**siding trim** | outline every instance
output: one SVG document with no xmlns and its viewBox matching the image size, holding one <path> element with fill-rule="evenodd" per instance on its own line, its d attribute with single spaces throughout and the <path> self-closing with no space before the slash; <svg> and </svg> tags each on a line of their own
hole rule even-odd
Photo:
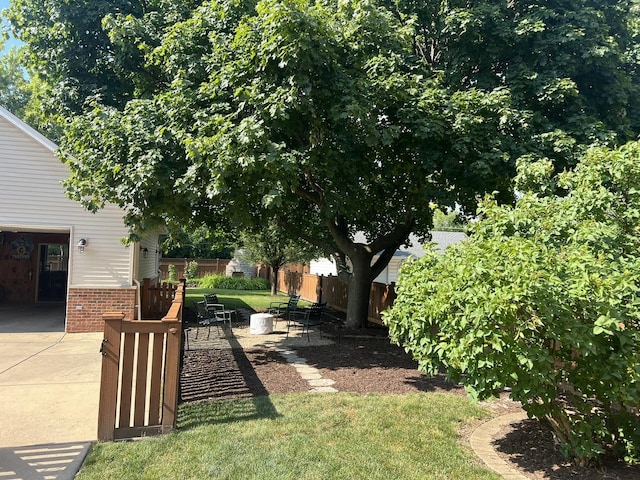
<svg viewBox="0 0 640 480">
<path fill-rule="evenodd" d="M 4 107 L 0 106 L 0 115 L 17 128 L 28 135 L 53 153 L 57 150 L 57 145 L 48 139 L 31 127 L 7 110 Z"/>
</svg>

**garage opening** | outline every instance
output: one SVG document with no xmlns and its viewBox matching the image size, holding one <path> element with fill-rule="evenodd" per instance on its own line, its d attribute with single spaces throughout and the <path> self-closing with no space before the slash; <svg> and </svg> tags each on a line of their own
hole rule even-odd
<svg viewBox="0 0 640 480">
<path fill-rule="evenodd" d="M 8 231 L 3 229 L 0 233 L 0 288 L 3 297 L 0 301 L 5 304 L 64 303 L 66 299 L 69 271 L 69 246 L 70 236 L 68 230 L 64 232 L 38 231 L 29 229 Z"/>
</svg>

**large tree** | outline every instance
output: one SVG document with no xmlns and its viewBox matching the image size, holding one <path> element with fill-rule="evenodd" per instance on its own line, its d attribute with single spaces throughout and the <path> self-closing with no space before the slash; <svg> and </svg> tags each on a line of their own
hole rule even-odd
<svg viewBox="0 0 640 480">
<path fill-rule="evenodd" d="M 16 48 L 11 48 L 9 51 L 0 55 L 0 105 L 17 115 L 21 115 L 28 101 L 27 81 L 24 76 Z M 0 51 L 4 49 L 5 42 L 0 34 Z"/>
<path fill-rule="evenodd" d="M 545 5 L 495 2 L 394 2 L 387 7 L 360 0 L 336 3 L 294 0 L 209 2 L 191 10 L 188 2 L 179 2 L 180 22 L 169 24 L 148 13 L 111 11 L 102 22 L 111 42 L 105 61 L 118 62 L 118 76 L 135 86 L 122 95 L 104 95 L 105 84 L 71 121 L 63 147 L 72 170 L 69 193 L 93 208 L 112 200 L 127 209 L 129 222 L 134 229 L 184 218 L 218 226 L 221 218 L 247 226 L 275 216 L 290 235 L 317 245 L 336 259 L 341 276 L 349 282 L 348 322 L 355 327 L 366 318 L 370 284 L 412 231 L 426 237 L 432 224 L 431 204 L 472 209 L 479 193 L 498 190 L 502 200 L 510 200 L 515 160 L 524 155 L 553 158 L 560 166 L 573 163 L 579 146 L 595 141 L 618 141 L 638 131 L 631 95 L 636 88 L 628 3 L 601 6 L 585 1 L 549 2 Z M 33 14 L 30 18 L 32 30 L 51 28 Z M 23 7 L 33 1 L 21 0 L 14 9 L 17 19 Z M 364 232 L 367 243 L 355 243 L 355 232 Z M 607 80 L 607 95 L 592 87 Z M 168 6 L 160 1 L 151 3 L 157 12 Z"/>
<path fill-rule="evenodd" d="M 272 215 L 290 234 L 316 245 L 335 258 L 341 275 L 349 280 L 348 323 L 356 327 L 366 318 L 370 285 L 412 231 L 427 234 L 433 220 L 429 202 L 449 205 L 506 182 L 509 160 L 502 147 L 501 138 L 517 134 L 507 92 L 500 90 L 484 92 L 473 88 L 454 92 L 443 87 L 435 74 L 426 75 L 412 47 L 412 31 L 383 9 L 359 2 L 334 5 L 265 1 L 253 5 L 207 4 L 195 12 L 193 18 L 172 28 L 151 59 L 163 65 L 172 84 L 168 90 L 149 99 L 129 102 L 123 110 L 97 103 L 88 114 L 74 120 L 65 146 L 73 156 L 71 190 L 77 198 L 99 203 L 110 198 L 129 208 L 133 226 L 160 212 L 202 217 L 212 210 L 227 212 L 227 216 L 242 224 L 254 224 Z M 355 243 L 353 234 L 363 231 L 369 243 Z"/>
</svg>

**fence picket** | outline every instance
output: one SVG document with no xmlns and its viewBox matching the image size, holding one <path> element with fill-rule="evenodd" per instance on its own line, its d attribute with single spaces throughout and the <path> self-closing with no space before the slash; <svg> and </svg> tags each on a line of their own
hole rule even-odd
<svg viewBox="0 0 640 480">
<path fill-rule="evenodd" d="M 120 403 L 119 420 L 119 426 L 124 427 L 130 426 L 133 383 L 134 352 L 135 342 L 135 333 L 125 333 L 123 341 L 122 366 Z"/>
<path fill-rule="evenodd" d="M 105 441 L 162 433 L 175 428 L 178 397 L 178 388 L 181 348 L 182 318 L 184 295 L 184 283 L 178 287 L 169 312 L 162 320 L 138 321 L 126 321 L 122 312 L 113 312 L 104 314 L 105 327 L 98 427 L 98 440 Z M 173 290 L 165 288 L 165 292 L 171 291 L 173 297 Z"/>
<path fill-rule="evenodd" d="M 149 415 L 149 424 L 159 424 L 161 416 L 160 408 L 161 402 L 161 389 L 163 378 L 163 373 L 162 369 L 163 363 L 164 335 L 154 334 L 151 368 L 151 375 Z"/>
<path fill-rule="evenodd" d="M 136 376 L 136 384 L 134 408 L 134 427 L 144 426 L 146 400 L 147 386 L 147 373 L 149 349 L 149 333 L 140 333 L 138 336 L 138 350 Z"/>
</svg>

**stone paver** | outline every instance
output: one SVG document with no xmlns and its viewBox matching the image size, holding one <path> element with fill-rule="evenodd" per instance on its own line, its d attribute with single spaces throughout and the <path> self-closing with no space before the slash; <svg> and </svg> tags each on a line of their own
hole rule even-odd
<svg viewBox="0 0 640 480">
<path fill-rule="evenodd" d="M 470 438 L 470 443 L 472 448 L 478 457 L 482 459 L 487 466 L 507 480 L 526 480 L 528 478 L 512 467 L 498 455 L 493 446 L 493 439 L 504 426 L 526 419 L 527 415 L 523 412 L 508 414 L 495 418 L 481 425 L 475 429 Z"/>
</svg>

